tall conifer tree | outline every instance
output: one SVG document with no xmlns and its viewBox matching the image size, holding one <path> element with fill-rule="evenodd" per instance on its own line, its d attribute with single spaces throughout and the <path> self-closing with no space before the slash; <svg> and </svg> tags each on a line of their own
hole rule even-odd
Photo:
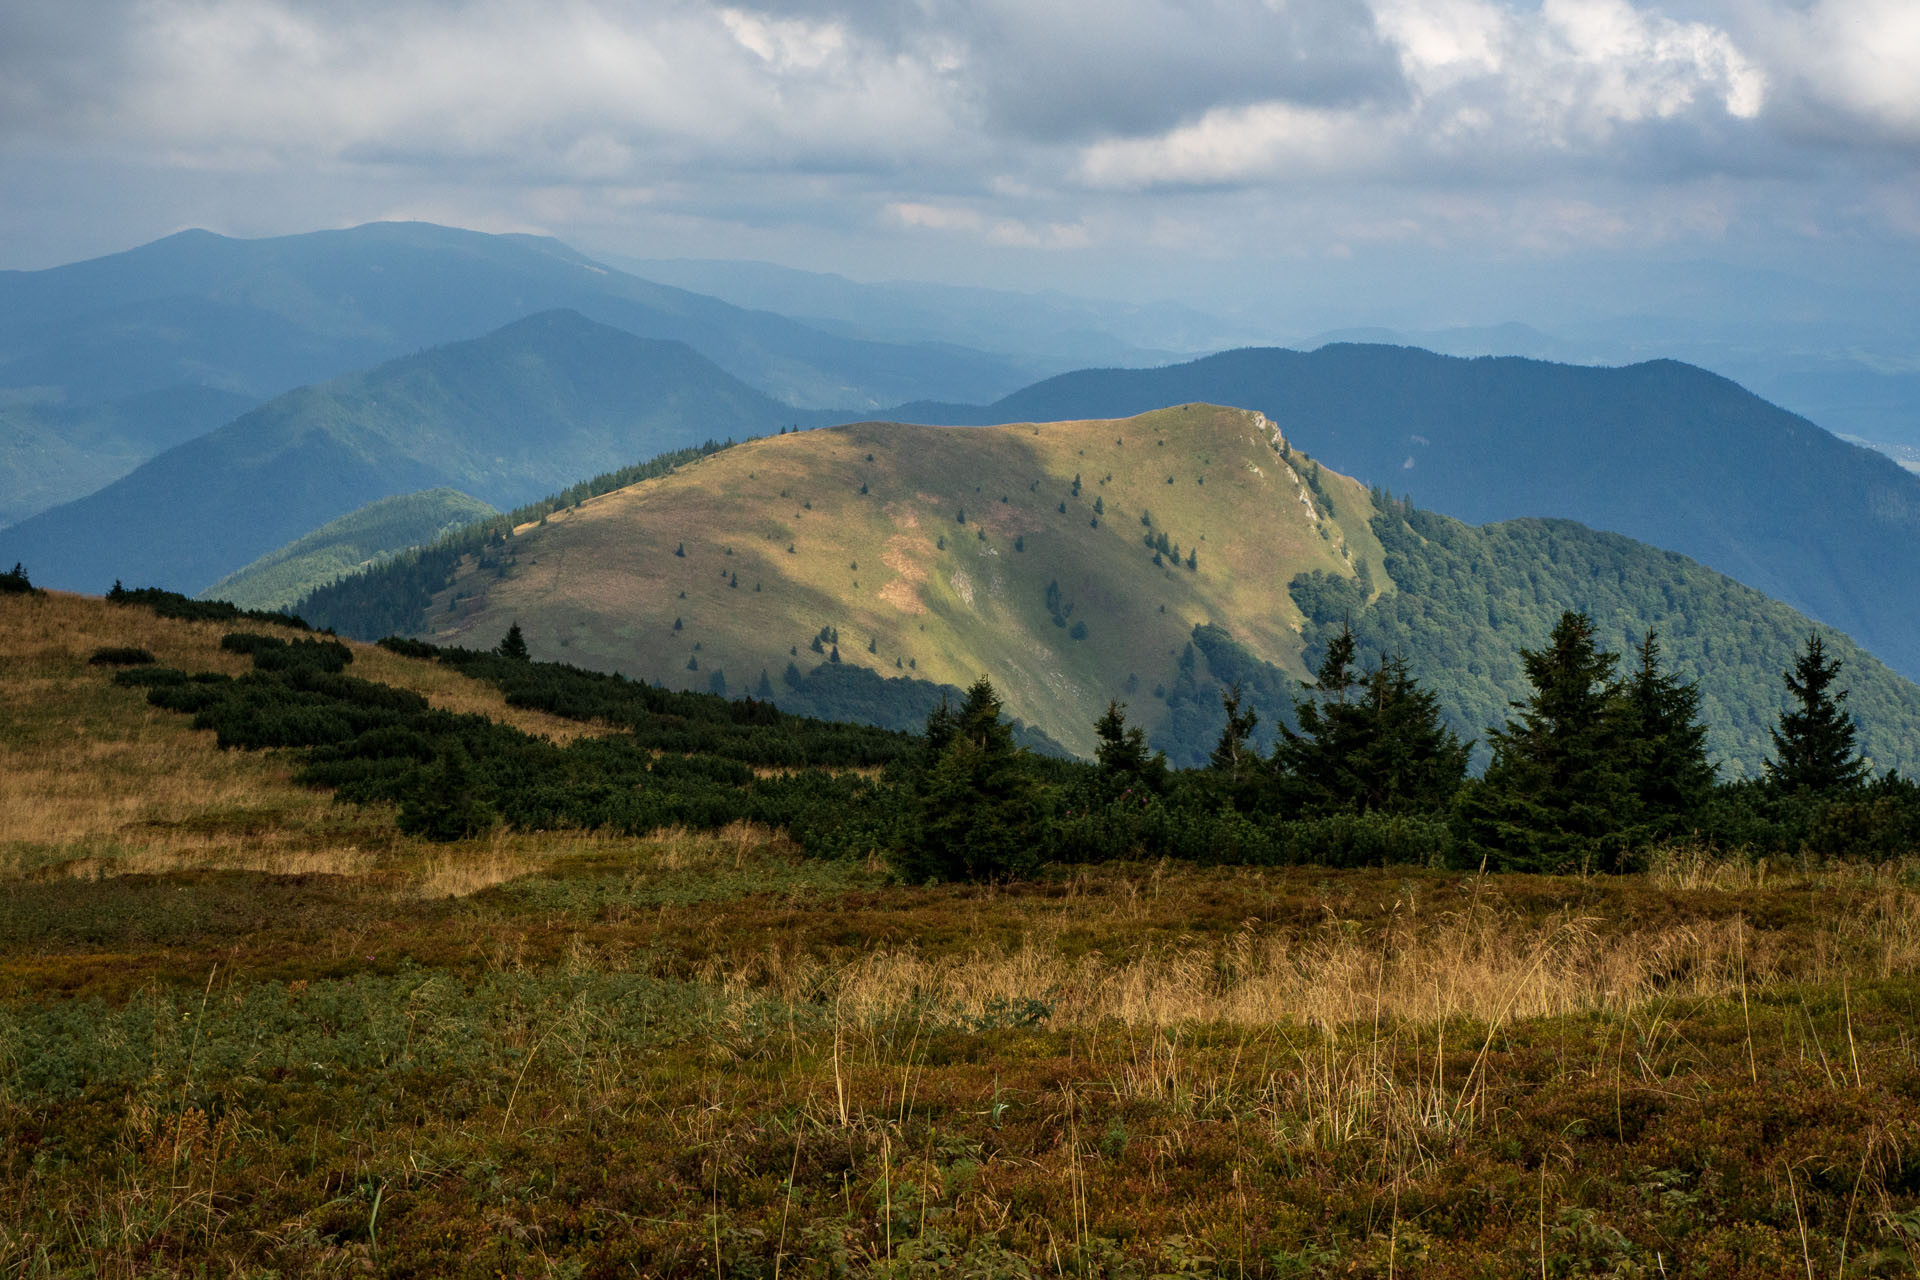
<svg viewBox="0 0 1920 1280">
<path fill-rule="evenodd" d="M 1445 725 L 1436 696 L 1413 679 L 1402 657 L 1385 658 L 1362 676 L 1352 669 L 1356 646 L 1350 628 L 1345 628 L 1329 645 L 1316 673 L 1315 698 L 1295 702 L 1297 730 L 1280 725 L 1273 760 L 1282 793 L 1293 805 L 1311 812 L 1432 810 L 1446 805 L 1464 777 L 1470 748 Z"/>
<path fill-rule="evenodd" d="M 1697 685 L 1677 679 L 1662 668 L 1658 637 L 1650 629 L 1635 650 L 1638 664 L 1619 689 L 1627 718 L 1625 729 L 1634 791 L 1642 807 L 1642 819 L 1659 834 L 1670 834 L 1682 828 L 1687 817 L 1703 803 L 1714 785 L 1716 770 L 1706 754 L 1707 727 L 1699 719 L 1700 695 Z"/>
<path fill-rule="evenodd" d="M 1591 621 L 1584 613 L 1566 611 L 1542 649 L 1520 651 L 1533 692 L 1526 701 L 1511 704 L 1519 714 L 1502 728 L 1488 730 L 1495 754 L 1482 783 L 1469 793 L 1463 816 L 1469 837 L 1492 861 L 1505 869 L 1556 872 L 1578 869 L 1620 870 L 1639 815 L 1626 741 L 1629 718 L 1612 679 L 1617 657 L 1597 648 Z"/>
<path fill-rule="evenodd" d="M 1798 707 L 1783 712 L 1772 734 L 1774 756 L 1765 766 L 1769 783 L 1781 792 L 1827 793 L 1856 788 L 1866 780 L 1868 765 L 1855 751 L 1856 723 L 1844 706 L 1849 691 L 1829 691 L 1843 664 L 1837 659 L 1828 659 L 1818 633 L 1810 634 L 1791 671 L 1782 673 L 1788 690 Z"/>
</svg>

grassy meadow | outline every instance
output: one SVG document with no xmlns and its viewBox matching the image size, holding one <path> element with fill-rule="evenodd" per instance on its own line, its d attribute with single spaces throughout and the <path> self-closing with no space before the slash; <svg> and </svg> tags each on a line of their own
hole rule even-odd
<svg viewBox="0 0 1920 1280">
<path fill-rule="evenodd" d="M 87 659 L 100 646 L 135 645 L 182 669 L 243 671 L 219 624 L 164 621 L 143 610 L 52 594 L 0 601 L 0 1276 L 1434 1276 L 1912 1276 L 1920 1250 L 1920 861 L 1872 866 L 1757 865 L 1674 848 L 1643 875 L 1605 878 L 1494 876 L 1415 868 L 1345 871 L 1110 864 L 1011 886 L 905 887 L 878 864 L 808 860 L 777 830 L 508 833 L 444 845 L 399 836 L 390 813 L 298 786 L 281 754 L 227 752 Z M 519 709 L 449 669 L 356 645 L 356 673 L 558 738 L 599 729 Z"/>
</svg>

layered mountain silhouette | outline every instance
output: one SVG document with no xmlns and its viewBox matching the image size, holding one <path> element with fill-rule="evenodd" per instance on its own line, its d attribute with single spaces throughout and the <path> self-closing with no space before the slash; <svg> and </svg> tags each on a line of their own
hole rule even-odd
<svg viewBox="0 0 1920 1280">
<path fill-rule="evenodd" d="M 539 311 L 568 307 L 639 336 L 683 340 L 736 377 L 795 404 L 822 407 L 877 405 L 921 395 L 976 395 L 982 385 L 1018 386 L 1017 369 L 1007 361 L 943 344 L 888 344 L 836 336 L 769 312 L 754 311 L 615 271 L 553 239 L 523 235 L 493 235 L 424 223 L 379 224 L 248 241 L 192 230 L 116 255 L 35 272 L 0 272 L 0 387 L 61 387 L 74 399 L 101 399 L 183 383 L 215 386 L 261 398 L 426 347 L 474 337 Z"/>
<path fill-rule="evenodd" d="M 470 342 L 454 343 L 276 398 L 212 433 L 168 450 L 100 491 L 0 531 L 0 550 L 30 565 L 37 584 L 98 592 L 116 580 L 194 592 L 327 522 L 377 499 L 446 485 L 498 508 L 510 508 L 588 475 L 703 439 L 776 431 L 788 408 L 732 377 L 682 343 L 643 339 L 562 310 L 533 316 Z"/>
<path fill-rule="evenodd" d="M 1008 391 L 1035 376 L 1026 362 L 936 341 L 878 341 L 832 332 L 616 271 L 549 238 L 489 234 L 419 223 L 379 223 L 346 229 L 247 241 L 191 230 L 122 253 L 45 270 L 0 272 L 0 445 L 14 461 L 0 463 L 0 527 L 98 488 L 175 443 L 215 428 L 273 396 L 449 342 L 471 339 L 540 311 L 569 308 L 637 336 L 684 342 L 743 382 L 796 406 L 866 409 L 913 397 L 980 398 Z"/>
</svg>

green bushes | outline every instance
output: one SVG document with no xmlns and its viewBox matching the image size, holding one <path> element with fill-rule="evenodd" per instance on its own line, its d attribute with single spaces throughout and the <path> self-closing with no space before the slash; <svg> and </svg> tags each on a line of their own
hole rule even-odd
<svg viewBox="0 0 1920 1280">
<path fill-rule="evenodd" d="M 104 646 L 95 650 L 89 658 L 89 664 L 126 667 L 150 665 L 156 662 L 155 656 L 146 649 L 135 646 Z"/>
<path fill-rule="evenodd" d="M 470 838 L 500 824 L 518 829 L 605 828 L 639 835 L 667 825 L 710 830 L 742 819 L 786 830 L 811 857 L 884 857 L 907 881 L 1008 879 L 1029 875 L 1046 863 L 1165 857 L 1210 864 L 1630 869 L 1648 844 L 1670 839 L 1827 858 L 1890 858 L 1920 846 L 1920 787 L 1895 776 L 1833 792 L 1749 782 L 1708 787 L 1682 769 L 1700 750 L 1689 686 L 1662 678 L 1650 638 L 1636 678 L 1617 684 L 1579 616 L 1568 614 L 1547 649 L 1524 655 L 1539 667 L 1536 699 L 1496 737 L 1503 768 L 1455 790 L 1466 750 L 1440 725 L 1432 700 L 1394 659 L 1352 678 L 1336 653 L 1323 665 L 1321 690 L 1268 757 L 1249 747 L 1250 718 L 1228 699 L 1229 736 L 1212 769 L 1172 771 L 1114 703 L 1098 724 L 1098 763 L 1050 758 L 1022 749 L 989 680 L 977 681 L 960 705 L 936 705 L 919 736 L 785 715 L 765 700 L 686 693 L 527 659 L 391 639 L 389 649 L 441 662 L 498 687 L 510 703 L 617 729 L 560 746 L 484 717 L 435 710 L 419 694 L 348 675 L 353 652 L 334 638 L 228 633 L 221 648 L 250 656 L 254 669 L 238 677 L 142 665 L 115 674 L 116 683 L 145 689 L 150 704 L 189 715 L 224 747 L 301 750 L 301 782 L 332 788 L 342 801 L 393 803 L 402 831 L 438 841 Z M 1598 817 L 1579 807 L 1596 787 L 1608 792 Z M 1547 670 L 1559 649 L 1569 676 Z"/>
<path fill-rule="evenodd" d="M 117 580 L 105 598 L 114 603 L 149 608 L 160 617 L 192 621 L 246 621 L 280 626 L 303 631 L 311 629 L 303 618 L 289 613 L 241 609 L 228 602 L 195 600 L 177 593 L 156 588 L 125 589 Z"/>
<path fill-rule="evenodd" d="M 914 740 L 856 726 L 835 726 L 781 716 L 767 703 L 675 694 L 622 680 L 493 654 L 454 653 L 454 663 L 493 676 L 514 702 L 630 726 L 630 732 L 581 738 L 563 748 L 482 716 L 435 711 L 420 694 L 344 674 L 352 652 L 333 638 L 284 639 L 238 631 L 222 638 L 223 650 L 250 655 L 255 669 L 237 678 L 147 666 L 118 673 L 117 682 L 146 689 L 150 704 L 185 714 L 229 749 L 292 748 L 306 753 L 300 781 L 332 788 L 342 801 L 396 803 L 402 831 L 436 840 L 466 839 L 502 823 L 521 829 L 608 828 L 639 834 L 667 825 L 713 828 L 744 819 L 792 829 L 812 853 L 868 852 L 892 836 L 886 812 L 871 801 L 872 785 L 856 777 L 840 778 L 808 766 L 874 763 L 918 748 Z M 795 777 L 756 778 L 754 765 L 789 764 L 807 769 Z"/>
</svg>

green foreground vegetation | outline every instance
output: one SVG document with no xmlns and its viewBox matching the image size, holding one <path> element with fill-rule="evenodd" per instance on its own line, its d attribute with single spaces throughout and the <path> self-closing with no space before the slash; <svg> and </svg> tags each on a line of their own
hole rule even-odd
<svg viewBox="0 0 1920 1280">
<path fill-rule="evenodd" d="M 1652 642 L 1620 672 L 1577 614 L 1524 657 L 1538 696 L 1504 728 L 1486 781 L 1461 783 L 1465 752 L 1405 669 L 1333 648 L 1277 759 L 1249 748 L 1247 711 L 1232 700 L 1209 768 L 1169 772 L 1117 706 L 1100 723 L 1101 760 L 1086 765 L 1019 752 L 985 681 L 914 735 L 796 720 L 753 700 L 726 701 L 528 661 L 511 633 L 497 652 L 367 649 L 144 592 L 108 604 L 17 593 L 0 616 L 10 654 L 0 835 L 15 868 L 0 904 L 0 1268 L 17 1275 L 339 1275 L 1911 1276 L 1920 1246 L 1920 866 L 1910 853 L 1838 859 L 1858 805 L 1906 813 L 1903 783 L 1862 778 L 1828 655 L 1810 642 L 1783 697 L 1772 780 L 1731 788 L 1760 843 L 1720 853 L 1653 820 L 1701 800 L 1690 687 L 1664 674 Z M 34 771 L 125 777 L 110 748 L 143 734 L 169 776 L 271 767 L 243 784 L 187 783 L 173 810 L 85 838 L 24 814 Z M 1505 865 L 1620 875 L 1494 873 L 1484 810 L 1559 787 L 1637 817 L 1633 845 L 1503 807 Z M 452 669 L 503 693 L 500 712 L 452 712 L 421 691 Z M 1663 743 L 1680 798 L 1633 790 L 1626 742 Z M 594 727 L 563 742 L 507 723 L 507 708 Z M 246 850 L 311 833 L 313 851 L 260 866 Z M 1381 763 L 1349 777 L 1323 767 L 1332 743 Z M 351 803 L 301 807 L 316 785 Z"/>
</svg>

